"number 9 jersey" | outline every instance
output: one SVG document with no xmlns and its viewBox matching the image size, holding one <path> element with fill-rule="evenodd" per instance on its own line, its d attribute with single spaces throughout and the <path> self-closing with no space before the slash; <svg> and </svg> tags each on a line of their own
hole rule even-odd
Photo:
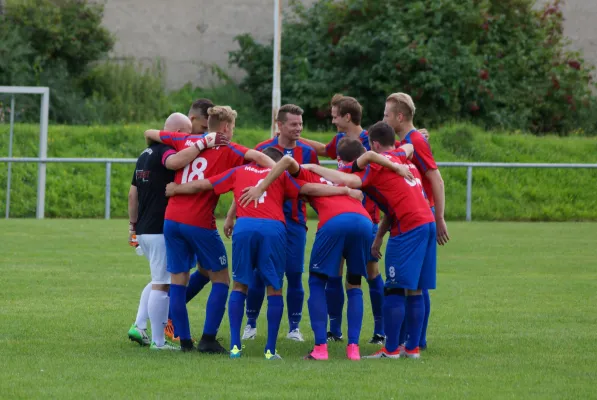
<svg viewBox="0 0 597 400">
<path fill-rule="evenodd" d="M 224 146 L 220 146 L 202 151 L 197 158 L 183 169 L 176 171 L 174 182 L 181 184 L 214 176 L 235 167 L 245 164 L 245 154 L 249 149 L 234 143 Z M 165 219 L 206 229 L 216 229 L 216 223 L 214 213 L 219 197 L 214 191 L 206 191 L 195 194 L 174 196 L 170 198 L 166 210 Z M 185 133 L 171 132 L 160 132 L 160 140 L 178 151 L 194 145 L 203 135 L 190 135 Z"/>
</svg>

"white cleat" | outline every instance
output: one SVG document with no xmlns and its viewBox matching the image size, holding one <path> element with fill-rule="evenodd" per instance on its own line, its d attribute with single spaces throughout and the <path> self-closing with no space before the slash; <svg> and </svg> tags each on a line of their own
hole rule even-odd
<svg viewBox="0 0 597 400">
<path fill-rule="evenodd" d="M 293 330 L 287 334 L 287 339 L 289 339 L 300 342 L 304 342 L 304 339 L 299 329 L 298 328 Z"/>
<path fill-rule="evenodd" d="M 244 331 L 241 340 L 254 340 L 256 336 L 256 332 L 257 332 L 256 328 L 252 328 L 249 324 L 247 324 L 244 329 Z"/>
</svg>

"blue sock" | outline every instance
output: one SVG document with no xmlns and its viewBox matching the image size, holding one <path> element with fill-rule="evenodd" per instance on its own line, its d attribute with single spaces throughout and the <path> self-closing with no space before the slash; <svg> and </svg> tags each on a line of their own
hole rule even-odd
<svg viewBox="0 0 597 400">
<path fill-rule="evenodd" d="M 287 309 L 289 325 L 289 332 L 298 329 L 302 317 L 302 312 L 304 301 L 304 292 L 302 280 L 302 273 L 287 273 L 286 276 L 288 281 L 287 296 Z"/>
<path fill-rule="evenodd" d="M 221 283 L 213 283 L 206 307 L 206 315 L 203 334 L 215 337 L 220 325 L 225 311 L 228 294 L 228 285 Z"/>
<path fill-rule="evenodd" d="M 415 296 L 407 296 L 406 303 L 406 310 L 407 332 L 408 338 L 406 342 L 406 349 L 412 350 L 418 347 L 422 329 L 425 311 L 424 308 L 424 301 L 422 295 L 417 295 Z"/>
<path fill-rule="evenodd" d="M 244 312 L 246 295 L 244 293 L 235 290 L 231 292 L 228 304 L 228 311 L 231 337 L 230 348 L 231 350 L 236 345 L 240 351 L 242 347 L 241 342 L 241 335 L 242 321 Z"/>
<path fill-rule="evenodd" d="M 328 313 L 326 301 L 326 279 L 314 275 L 310 275 L 308 283 L 309 283 L 310 295 L 308 301 L 308 308 L 311 322 L 311 326 L 314 332 L 315 340 L 315 345 L 327 344 L 327 334 L 326 330 L 327 324 L 327 315 Z"/>
<path fill-rule="evenodd" d="M 182 285 L 172 284 L 170 286 L 170 307 L 173 323 L 176 328 L 176 335 L 180 337 L 181 340 L 190 340 L 191 338 L 189 321 L 185 298 L 186 298 L 186 286 Z"/>
<path fill-rule="evenodd" d="M 282 318 L 284 305 L 282 295 L 273 295 L 268 297 L 268 307 L 267 311 L 268 331 L 267 341 L 266 346 L 264 352 L 270 351 L 272 354 L 276 354 L 276 346 L 277 338 Z"/>
<path fill-rule="evenodd" d="M 402 345 L 406 343 L 408 336 L 407 337 L 408 327 L 408 322 L 406 318 L 405 318 L 402 324 L 400 331 L 399 340 L 399 344 Z"/>
<path fill-rule="evenodd" d="M 329 277 L 327 283 L 325 293 L 330 323 L 330 332 L 339 337 L 342 337 L 342 321 L 344 302 L 344 291 L 342 285 L 342 276 L 338 277 Z"/>
<path fill-rule="evenodd" d="M 254 328 L 256 327 L 256 322 L 258 317 L 264 300 L 265 294 L 265 286 L 260 273 L 255 269 L 253 284 L 249 286 L 247 297 L 246 308 L 247 320 L 247 324 Z"/>
<path fill-rule="evenodd" d="M 375 279 L 368 280 L 369 288 L 370 300 L 371 298 L 372 313 L 374 317 L 374 334 L 385 336 L 383 325 L 383 310 L 384 288 L 384 283 L 380 273 Z"/>
<path fill-rule="evenodd" d="M 359 288 L 355 288 L 347 290 L 347 312 L 348 334 L 348 344 L 358 344 L 361 330 L 364 311 L 363 298 L 363 291 Z"/>
<path fill-rule="evenodd" d="M 186 304 L 193 299 L 205 286 L 210 281 L 209 278 L 203 275 L 196 270 L 190 277 L 189 283 L 187 287 L 186 298 Z"/>
<path fill-rule="evenodd" d="M 399 343 L 399 338 L 400 328 L 404 320 L 405 312 L 405 306 L 406 300 L 404 295 L 390 295 L 385 297 L 384 302 L 384 328 L 386 335 L 386 342 L 385 347 L 389 352 L 393 352 L 397 350 Z"/>
<path fill-rule="evenodd" d="M 423 322 L 423 327 L 421 332 L 421 336 L 419 342 L 419 347 L 427 347 L 427 338 L 426 340 L 427 333 L 427 329 L 429 320 L 430 312 L 430 299 L 429 292 L 426 288 L 423 291 L 423 297 L 425 310 Z"/>
</svg>

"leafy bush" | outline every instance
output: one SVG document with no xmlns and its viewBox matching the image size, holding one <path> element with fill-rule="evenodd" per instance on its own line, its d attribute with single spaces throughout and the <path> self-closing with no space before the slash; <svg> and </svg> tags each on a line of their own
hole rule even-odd
<svg viewBox="0 0 597 400">
<path fill-rule="evenodd" d="M 471 0 L 453 1 L 431 0 L 318 0 L 309 9 L 295 1 L 285 21 L 282 43 L 282 76 L 283 102 L 298 103 L 306 108 L 311 126 L 320 124 L 329 114 L 329 101 L 332 94 L 339 92 L 357 97 L 363 105 L 365 122 L 370 123 L 380 119 L 384 101 L 389 92 L 402 91 L 410 93 L 418 106 L 417 125 L 434 126 L 455 120 L 470 120 L 490 128 L 530 130 L 537 133 L 577 131 L 597 135 L 597 101 L 591 92 L 593 67 L 586 64 L 579 53 L 567 50 L 568 41 L 563 37 L 561 1 L 556 0 L 540 10 L 533 9 L 534 0 Z M 241 86 L 251 94 L 263 113 L 268 112 L 272 84 L 271 45 L 258 44 L 249 33 L 236 38 L 240 48 L 230 53 L 230 62 L 248 72 Z"/>
<path fill-rule="evenodd" d="M 597 199 L 589 188 L 597 187 L 597 175 L 594 170 L 566 169 L 504 169 L 474 168 L 473 173 L 473 220 L 530 220 L 545 221 L 568 220 L 597 220 Z M 472 125 L 456 124 L 432 132 L 431 143 L 437 161 L 553 162 L 565 162 L 594 163 L 597 150 L 597 139 L 579 138 L 535 137 L 531 135 L 496 133 L 487 133 Z M 102 218 L 104 214 L 105 165 L 84 164 L 48 164 L 47 171 L 46 211 L 48 217 L 71 218 Z M 72 127 L 50 125 L 48 151 L 49 157 L 97 157 L 136 158 L 144 147 L 142 132 L 151 126 L 139 125 Z M 11 199 L 11 217 L 35 217 L 37 166 L 33 164 L 13 164 Z M 448 219 L 464 219 L 466 198 L 466 169 L 441 167 L 441 171 L 446 183 L 447 208 L 446 215 Z M 127 217 L 127 197 L 133 164 L 113 164 L 112 169 L 111 216 L 123 218 Z M 39 129 L 37 125 L 16 125 L 15 132 L 14 155 L 36 157 L 37 153 Z M 239 129 L 235 134 L 235 141 L 250 147 L 267 138 L 268 132 L 261 130 Z M 4 215 L 6 179 L 6 164 L 0 164 L 0 215 Z M 8 143 L 8 125 L 3 123 L 0 127 L 0 154 L 6 154 Z M 217 216 L 224 216 L 231 202 L 231 195 L 222 196 L 216 210 Z M 325 142 L 332 138 L 332 133 L 306 132 L 306 137 Z M 310 217 L 316 217 L 311 209 Z"/>
</svg>

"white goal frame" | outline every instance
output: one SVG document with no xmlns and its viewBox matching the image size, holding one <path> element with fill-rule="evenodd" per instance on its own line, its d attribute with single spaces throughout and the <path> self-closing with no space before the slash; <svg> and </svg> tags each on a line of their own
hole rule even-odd
<svg viewBox="0 0 597 400">
<path fill-rule="evenodd" d="M 36 219 L 43 219 L 45 212 L 46 167 L 46 163 L 44 161 L 47 157 L 48 122 L 49 112 L 49 97 L 50 89 L 47 87 L 7 86 L 0 86 L 0 93 L 9 94 L 37 94 L 41 95 L 39 157 L 40 161 L 38 165 L 38 174 Z M 14 128 L 14 117 L 15 103 L 13 97 L 11 101 L 10 120 L 9 158 L 12 158 L 12 144 Z M 10 200 L 11 170 L 12 166 L 10 162 L 8 164 L 7 184 L 6 199 L 6 218 L 9 218 Z"/>
</svg>

